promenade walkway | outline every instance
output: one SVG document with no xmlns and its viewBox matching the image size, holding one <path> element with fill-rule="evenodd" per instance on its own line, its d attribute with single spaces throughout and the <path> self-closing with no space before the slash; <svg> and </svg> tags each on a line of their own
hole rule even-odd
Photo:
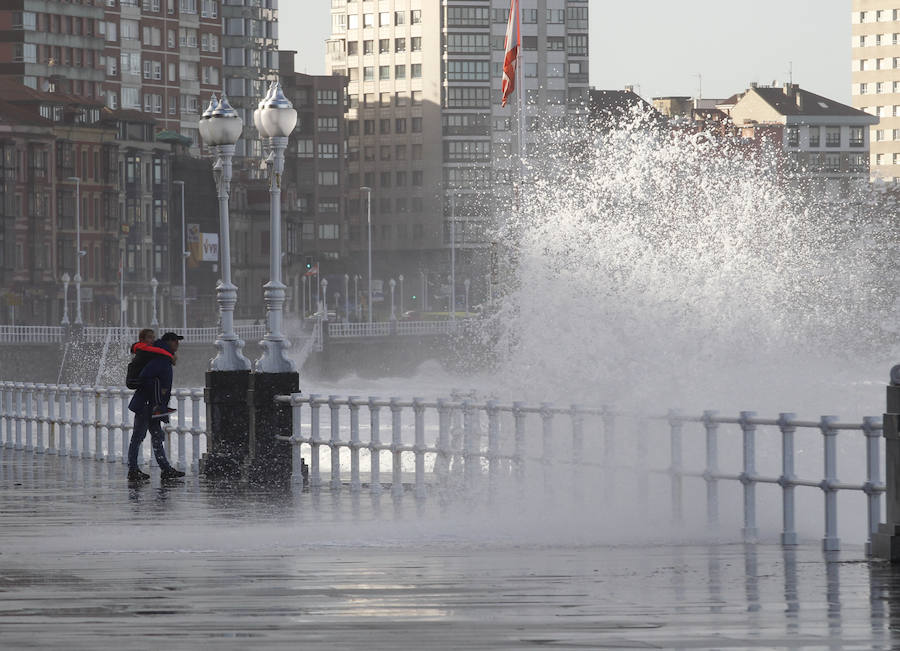
<svg viewBox="0 0 900 651">
<path fill-rule="evenodd" d="M 277 493 L 215 485 L 194 478 L 162 486 L 155 471 L 151 483 L 129 487 L 120 465 L 0 449 L 0 648 L 13 649 L 528 649 L 662 648 L 667 649 L 890 649 L 900 647 L 900 574 L 884 563 L 866 562 L 862 548 L 850 548 L 826 560 L 817 541 L 788 552 L 773 544 L 703 543 L 608 545 L 582 540 L 567 544 L 522 531 L 515 535 L 439 512 L 418 512 L 414 501 L 393 504 L 389 496 L 296 492 Z M 530 513 L 535 533 L 541 531 L 541 513 Z"/>
</svg>

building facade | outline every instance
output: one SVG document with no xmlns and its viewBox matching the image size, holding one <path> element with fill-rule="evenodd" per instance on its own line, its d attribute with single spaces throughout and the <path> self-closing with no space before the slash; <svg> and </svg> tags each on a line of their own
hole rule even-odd
<svg viewBox="0 0 900 651">
<path fill-rule="evenodd" d="M 585 111 L 588 89 L 588 3 L 577 0 L 522 0 L 522 21 L 524 81 L 523 96 L 528 130 L 523 148 L 518 145 L 517 100 L 501 108 L 500 89 L 509 1 L 503 0 L 443 0 L 439 3 L 416 0 L 395 0 L 374 4 L 332 1 L 332 37 L 327 46 L 327 70 L 348 77 L 348 211 L 351 273 L 362 266 L 368 242 L 352 235 L 364 232 L 368 194 L 354 192 L 359 187 L 371 188 L 375 277 L 385 280 L 404 272 L 408 278 L 428 277 L 432 296 L 446 295 L 451 247 L 457 250 L 459 268 L 467 269 L 475 286 L 485 291 L 475 264 L 486 250 L 493 230 L 512 204 L 513 176 L 518 170 L 517 151 L 534 149 L 541 127 Z M 458 284 L 465 276 L 457 273 Z"/>
<path fill-rule="evenodd" d="M 900 0 L 853 0 L 851 17 L 852 37 L 852 106 L 878 117 L 880 121 L 871 127 L 871 171 L 873 176 L 892 181 L 900 180 Z"/>
<path fill-rule="evenodd" d="M 789 175 L 801 177 L 812 192 L 811 197 L 821 196 L 828 200 L 839 200 L 848 196 L 854 184 L 867 183 L 869 176 L 870 130 L 878 125 L 878 118 L 868 113 L 802 89 L 796 84 L 786 84 L 782 87 L 764 87 L 753 84 L 729 110 L 730 119 L 740 135 L 749 140 L 768 140 L 783 152 L 792 163 L 790 168 L 785 170 Z"/>
</svg>

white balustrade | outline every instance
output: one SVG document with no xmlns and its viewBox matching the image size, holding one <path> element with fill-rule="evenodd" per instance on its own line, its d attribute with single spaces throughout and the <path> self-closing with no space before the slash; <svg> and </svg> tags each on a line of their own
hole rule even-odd
<svg viewBox="0 0 900 651">
<path fill-rule="evenodd" d="M 76 457 L 111 463 L 127 461 L 127 450 L 133 425 L 133 414 L 126 408 L 133 392 L 123 387 L 100 387 L 0 382 L 0 446 L 34 453 Z M 167 445 L 167 456 L 178 469 L 190 468 L 196 475 L 200 456 L 206 445 L 205 411 L 202 389 L 177 389 L 172 391 L 177 403 L 177 424 L 164 424 L 168 437 L 177 436 L 177 448 Z M 191 454 L 188 458 L 186 440 L 192 438 Z M 150 446 L 149 434 L 143 446 Z"/>
</svg>

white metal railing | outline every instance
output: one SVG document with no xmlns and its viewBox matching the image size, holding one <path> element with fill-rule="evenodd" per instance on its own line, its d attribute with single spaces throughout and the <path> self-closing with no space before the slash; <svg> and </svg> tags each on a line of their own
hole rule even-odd
<svg viewBox="0 0 900 651">
<path fill-rule="evenodd" d="M 61 326 L 8 326 L 0 326 L 0 343 L 61 343 L 65 341 L 67 329 Z M 118 327 L 84 326 L 81 335 L 82 340 L 91 343 L 102 343 L 109 337 L 119 340 L 136 341 L 140 329 L 136 327 Z M 161 334 L 169 330 L 176 332 L 184 336 L 187 343 L 214 343 L 218 334 L 217 327 L 196 328 L 164 327 L 155 327 L 157 334 Z M 236 334 L 246 341 L 260 340 L 265 336 L 266 325 L 246 325 L 234 327 Z"/>
<path fill-rule="evenodd" d="M 0 382 L 0 445 L 7 448 L 45 454 L 84 458 L 113 463 L 126 463 L 128 446 L 132 429 L 133 414 L 127 408 L 133 392 L 123 387 L 101 387 L 5 382 Z M 202 388 L 172 390 L 178 411 L 164 427 L 168 439 L 166 447 L 170 462 L 177 468 L 197 472 L 200 456 L 206 449 L 205 409 Z M 150 447 L 149 434 L 143 446 Z M 175 446 L 170 445 L 174 436 Z M 154 463 L 153 454 L 148 457 Z"/>
<path fill-rule="evenodd" d="M 364 323 L 328 323 L 328 336 L 336 338 L 363 337 L 384 337 L 394 335 L 408 336 L 413 335 L 444 334 L 454 333 L 462 327 L 468 321 L 460 319 L 455 321 L 450 320 L 432 321 L 403 321 Z"/>
<path fill-rule="evenodd" d="M 695 480 L 705 484 L 706 524 L 717 527 L 720 516 L 719 488 L 723 481 L 741 485 L 743 540 L 752 541 L 758 538 L 756 488 L 769 484 L 781 487 L 782 544 L 797 545 L 795 488 L 816 487 L 824 493 L 824 550 L 838 550 L 837 501 L 838 491 L 857 491 L 867 495 L 867 540 L 878 529 L 884 485 L 881 478 L 881 419 L 869 416 L 860 423 L 842 423 L 832 416 L 806 421 L 784 412 L 776 418 L 761 418 L 751 411 L 735 416 L 720 416 L 711 410 L 691 417 L 675 411 L 653 415 L 630 414 L 610 408 L 557 407 L 547 403 L 536 405 L 467 399 L 412 400 L 293 394 L 276 398 L 292 407 L 293 436 L 281 438 L 292 443 L 295 482 L 301 479 L 301 457 L 310 457 L 308 481 L 312 487 L 324 485 L 323 472 L 330 472 L 329 487 L 360 492 L 365 484 L 374 493 L 380 493 L 386 483 L 395 497 L 410 491 L 419 499 L 455 491 L 468 495 L 483 493 L 489 501 L 537 487 L 542 494 L 568 487 L 567 498 L 599 492 L 610 497 L 629 472 L 636 481 L 636 492 L 646 505 L 651 476 L 663 481 L 662 491 L 670 494 L 670 514 L 677 523 L 684 520 L 685 481 Z M 805 471 L 812 473 L 824 461 L 824 476 L 804 478 L 797 475 L 795 437 L 799 429 L 818 432 L 823 455 L 813 459 L 804 449 Z M 855 449 L 865 455 L 865 479 L 849 483 L 837 480 L 838 434 L 845 433 L 844 459 Z M 771 465 L 773 447 L 780 447 L 780 465 L 771 472 L 757 471 L 757 430 L 780 439 L 763 449 Z M 727 441 L 732 449 L 725 459 L 720 454 L 720 444 Z M 720 426 L 740 435 L 720 438 Z M 381 418 L 386 409 L 391 423 L 383 430 Z"/>
</svg>

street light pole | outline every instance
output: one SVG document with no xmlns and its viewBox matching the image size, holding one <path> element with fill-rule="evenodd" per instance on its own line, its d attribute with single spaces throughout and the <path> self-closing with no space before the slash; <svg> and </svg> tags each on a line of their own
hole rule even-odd
<svg viewBox="0 0 900 651">
<path fill-rule="evenodd" d="M 345 273 L 344 276 L 344 290 L 345 306 L 345 310 L 344 321 L 349 323 L 349 274 Z"/>
<path fill-rule="evenodd" d="M 466 278 L 464 281 L 465 295 L 465 313 L 467 318 L 470 316 L 469 311 L 469 297 L 470 279 Z"/>
<path fill-rule="evenodd" d="M 186 232 L 185 215 L 184 192 L 184 180 L 175 180 L 174 184 L 180 186 L 181 210 L 181 247 L 182 251 L 181 260 L 182 284 L 182 314 L 183 330 L 187 331 L 186 288 L 186 260 L 190 254 L 186 247 Z"/>
<path fill-rule="evenodd" d="M 80 273 L 80 263 L 81 257 L 87 253 L 81 249 L 80 242 L 80 177 L 68 177 L 67 181 L 76 183 L 76 272 L 74 277 L 74 281 L 76 286 L 76 313 L 74 325 L 83 325 L 81 307 L 81 285 L 82 277 Z"/>
<path fill-rule="evenodd" d="M 355 274 L 354 277 L 355 297 L 356 307 L 356 318 L 358 323 L 361 319 L 361 306 L 359 298 L 359 294 L 358 283 L 360 277 L 359 274 Z"/>
<path fill-rule="evenodd" d="M 402 318 L 404 311 L 404 290 L 403 285 L 404 281 L 404 277 L 401 273 L 398 278 L 399 280 L 400 288 L 399 307 L 399 311 Z"/>
<path fill-rule="evenodd" d="M 372 232 L 371 209 L 371 203 L 372 187 L 361 187 L 360 190 L 367 193 L 367 219 L 368 241 L 368 296 L 367 301 L 368 323 L 371 324 L 373 320 L 372 271 Z"/>
<path fill-rule="evenodd" d="M 68 289 L 70 281 L 70 275 L 66 272 L 62 274 L 61 278 L 64 288 L 64 293 L 63 314 L 61 322 L 61 325 L 66 326 L 70 324 L 68 313 Z"/>
<path fill-rule="evenodd" d="M 234 310 L 237 300 L 237 287 L 232 283 L 231 272 L 229 208 L 228 204 L 232 171 L 232 160 L 237 142 L 242 132 L 243 122 L 224 95 L 216 104 L 215 96 L 201 118 L 199 126 L 204 142 L 215 149 L 217 159 L 213 166 L 214 177 L 216 182 L 220 217 L 220 249 L 219 254 L 222 276 L 216 287 L 216 298 L 220 316 L 221 330 L 216 339 L 217 356 L 210 361 L 209 371 L 246 371 L 250 369 L 250 362 L 242 353 L 244 342 L 238 338 L 234 330 Z"/>
<path fill-rule="evenodd" d="M 271 151 L 268 158 L 270 205 L 270 251 L 269 280 L 264 286 L 264 301 L 266 305 L 266 333 L 261 344 L 263 352 L 255 365 L 256 372 L 271 373 L 296 373 L 296 363 L 286 355 L 290 344 L 283 333 L 283 310 L 285 301 L 286 287 L 282 281 L 282 241 L 281 186 L 284 167 L 284 153 L 297 121 L 297 113 L 290 101 L 284 96 L 281 83 L 275 80 L 270 87 L 268 94 L 259 104 L 254 114 L 254 123 L 261 137 L 268 138 Z"/>
<path fill-rule="evenodd" d="M 451 285 L 450 289 L 451 307 L 451 320 L 455 321 L 456 315 L 456 298 L 455 267 L 455 193 L 450 196 L 451 202 L 451 223 L 450 227 L 451 245 Z"/>
<path fill-rule="evenodd" d="M 159 324 L 157 316 L 157 295 L 158 281 L 154 276 L 150 281 L 150 285 L 152 290 L 152 315 L 151 324 L 155 329 Z"/>
<path fill-rule="evenodd" d="M 327 292 L 327 287 L 328 283 L 327 279 L 322 279 L 320 285 L 321 283 L 322 297 L 322 313 L 323 319 L 326 323 L 328 320 Z"/>
<path fill-rule="evenodd" d="M 394 294 L 395 290 L 396 282 L 392 277 L 389 281 L 389 285 L 391 294 L 391 305 L 390 320 L 395 322 L 396 318 L 395 309 Z"/>
</svg>

